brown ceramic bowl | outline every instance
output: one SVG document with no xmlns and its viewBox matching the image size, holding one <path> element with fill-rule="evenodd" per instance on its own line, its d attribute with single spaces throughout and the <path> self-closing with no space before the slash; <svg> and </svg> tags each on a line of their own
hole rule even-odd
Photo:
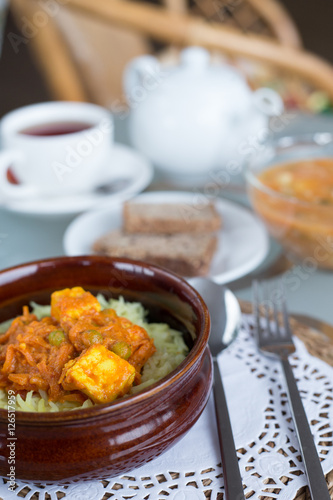
<svg viewBox="0 0 333 500">
<path fill-rule="evenodd" d="M 17 479 L 58 480 L 71 477 L 86 479 L 109 477 L 127 472 L 146 463 L 165 451 L 179 440 L 197 420 L 207 403 L 212 383 L 212 367 L 211 358 L 207 344 L 210 326 L 208 310 L 199 294 L 183 279 L 158 267 L 130 260 L 104 257 L 83 256 L 47 259 L 21 265 L 0 272 L 0 322 L 20 314 L 22 306 L 33 300 L 43 304 L 50 303 L 50 294 L 55 290 L 67 287 L 80 286 L 94 293 L 100 292 L 109 297 L 123 295 L 125 299 L 142 302 L 148 310 L 150 321 L 166 322 L 183 332 L 185 340 L 191 348 L 189 354 L 179 367 L 166 377 L 138 394 L 118 400 L 110 404 L 98 405 L 91 408 L 57 413 L 36 413 L 16 412 L 15 443 L 15 472 Z M 9 473 L 8 452 L 8 415 L 6 410 L 0 410 L 0 474 L 5 476 Z"/>
</svg>

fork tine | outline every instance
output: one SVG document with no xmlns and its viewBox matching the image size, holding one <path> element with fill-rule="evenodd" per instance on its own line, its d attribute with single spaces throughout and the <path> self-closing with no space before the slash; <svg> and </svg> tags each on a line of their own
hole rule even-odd
<svg viewBox="0 0 333 500">
<path fill-rule="evenodd" d="M 259 344 L 263 344 L 264 339 L 268 339 L 275 334 L 272 330 L 270 318 L 269 293 L 267 283 L 263 283 L 262 288 L 258 280 L 253 280 L 252 288 L 253 298 L 253 309 L 255 320 L 256 331 L 257 341 Z M 263 317 L 265 320 L 265 325 L 263 326 L 261 321 L 262 311 L 263 313 Z M 262 309 L 260 303 L 260 298 L 264 299 L 263 300 Z"/>
<path fill-rule="evenodd" d="M 276 300 L 273 300 L 273 312 L 275 328 L 276 328 L 275 332 L 276 336 L 280 335 L 281 334 L 281 330 L 278 312 L 279 308 L 278 307 L 278 297 L 276 297 Z"/>
<path fill-rule="evenodd" d="M 266 337 L 270 337 L 274 334 L 272 330 L 270 316 L 270 309 L 269 305 L 270 301 L 269 294 L 269 288 L 267 282 L 263 284 L 263 288 L 264 308 L 265 312 L 266 328 L 265 333 L 266 331 Z"/>
<path fill-rule="evenodd" d="M 281 297 L 281 305 L 283 317 L 284 329 L 284 335 L 287 339 L 291 339 L 292 338 L 292 334 L 290 326 L 289 317 L 287 309 L 286 300 L 286 295 L 283 284 L 284 283 L 280 282 L 281 292 L 282 290 Z"/>
<path fill-rule="evenodd" d="M 253 299 L 255 319 L 256 331 L 256 336 L 258 345 L 262 345 L 263 341 L 267 336 L 267 328 L 262 324 L 261 320 L 262 313 L 261 315 L 260 300 L 260 296 L 262 295 L 260 285 L 258 280 L 253 280 Z"/>
<path fill-rule="evenodd" d="M 253 280 L 252 286 L 253 306 L 253 310 L 255 321 L 256 331 L 255 331 L 257 339 L 259 343 L 261 327 L 260 322 L 259 300 L 259 287 L 258 280 Z"/>
</svg>

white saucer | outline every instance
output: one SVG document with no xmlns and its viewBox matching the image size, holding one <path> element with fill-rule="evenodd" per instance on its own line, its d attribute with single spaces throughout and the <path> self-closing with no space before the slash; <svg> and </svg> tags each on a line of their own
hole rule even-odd
<svg viewBox="0 0 333 500">
<path fill-rule="evenodd" d="M 247 274 L 258 266 L 267 255 L 269 247 L 269 239 L 265 228 L 255 215 L 245 208 L 226 200 L 215 199 L 216 208 L 223 218 L 223 226 L 218 235 L 218 247 L 211 266 L 211 270 L 208 276 L 218 283 L 228 283 Z M 69 225 L 65 233 L 63 242 L 65 254 L 69 256 L 92 254 L 91 247 L 95 240 L 106 233 L 121 226 L 122 222 L 122 204 L 120 203 L 108 209 L 85 214 L 78 217 Z M 195 194 L 186 192 L 149 192 L 136 196 L 136 201 L 141 201 L 147 203 L 169 203 L 169 202 L 190 204 L 195 202 Z"/>
<path fill-rule="evenodd" d="M 74 215 L 91 209 L 100 208 L 105 208 L 130 198 L 142 191 L 150 184 L 153 176 L 153 168 L 149 161 L 142 155 L 129 147 L 117 144 L 111 149 L 109 162 L 105 167 L 105 172 L 100 184 L 102 185 L 110 183 L 111 188 L 111 192 L 96 191 L 83 194 L 53 197 L 40 197 L 28 200 L 6 199 L 3 205 L 4 208 L 12 212 L 41 216 L 64 215 Z M 119 177 L 115 177 L 115 170 L 119 173 Z"/>
</svg>

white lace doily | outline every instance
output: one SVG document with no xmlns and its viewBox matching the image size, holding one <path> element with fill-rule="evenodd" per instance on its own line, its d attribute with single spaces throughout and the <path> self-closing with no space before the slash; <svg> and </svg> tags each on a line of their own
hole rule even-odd
<svg viewBox="0 0 333 500">
<path fill-rule="evenodd" d="M 266 497 L 282 500 L 294 499 L 298 490 L 306 484 L 306 480 L 288 405 L 279 363 L 258 354 L 250 329 L 253 319 L 245 314 L 240 334 L 236 340 L 220 357 L 220 361 L 239 459 L 239 463 L 246 494 L 255 499 Z M 183 439 L 170 450 L 152 462 L 126 475 L 105 481 L 77 482 L 58 484 L 39 484 L 18 480 L 15 492 L 10 492 L 3 477 L 0 486 L 0 497 L 5 500 L 30 499 L 36 492 L 38 500 L 56 500 L 60 498 L 67 500 L 122 500 L 132 498 L 136 500 L 205 500 L 205 492 L 211 491 L 210 499 L 215 500 L 223 490 L 223 479 L 212 396 L 207 407 L 197 423 Z M 296 352 L 292 359 L 292 363 L 312 431 L 325 474 L 333 469 L 333 368 L 308 353 L 303 343 L 296 338 Z M 273 489 L 279 492 L 270 493 Z"/>
</svg>

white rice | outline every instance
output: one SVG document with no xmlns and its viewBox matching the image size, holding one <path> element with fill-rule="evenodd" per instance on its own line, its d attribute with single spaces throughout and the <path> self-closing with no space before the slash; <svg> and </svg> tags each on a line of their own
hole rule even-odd
<svg viewBox="0 0 333 500">
<path fill-rule="evenodd" d="M 133 323 L 142 327 L 146 330 L 149 336 L 154 339 L 156 351 L 149 359 L 145 365 L 142 372 L 141 383 L 133 387 L 129 394 L 136 393 L 164 377 L 178 366 L 184 359 L 188 352 L 188 348 L 184 342 L 182 334 L 178 331 L 174 330 L 164 323 L 148 323 L 146 320 L 147 313 L 141 303 L 137 302 L 127 302 L 121 297 L 117 300 L 114 299 L 106 300 L 103 295 L 98 295 L 97 297 L 103 309 L 110 308 L 114 309 L 119 316 L 125 317 Z M 39 393 L 28 392 L 25 400 L 18 394 L 16 398 L 16 411 L 49 412 L 65 411 L 93 406 L 94 404 L 90 399 L 86 400 L 82 405 L 74 402 L 55 403 L 48 400 L 47 395 L 45 391 L 40 390 Z M 50 315 L 50 306 L 43 306 L 32 302 L 33 312 L 39 319 Z M 8 398 L 6 390 L 0 389 L 0 408 L 4 409 L 8 408 Z M 11 321 L 7 321 L 0 325 L 0 333 L 4 333 L 10 325 Z"/>
</svg>

